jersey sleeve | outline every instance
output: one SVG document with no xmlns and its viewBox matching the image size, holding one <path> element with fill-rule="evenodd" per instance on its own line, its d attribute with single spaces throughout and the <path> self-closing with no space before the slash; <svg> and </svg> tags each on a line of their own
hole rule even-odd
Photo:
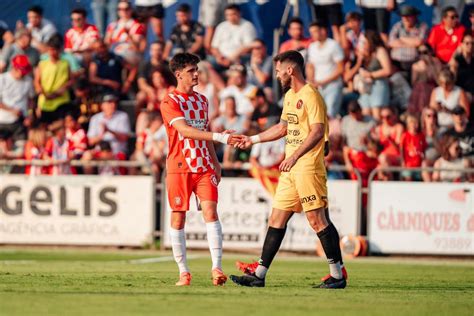
<svg viewBox="0 0 474 316">
<path fill-rule="evenodd" d="M 315 92 L 316 93 L 310 93 L 307 97 L 307 101 L 305 105 L 307 107 L 308 119 L 310 125 L 317 124 L 326 124 L 326 106 L 323 99 L 319 93 Z"/>
<path fill-rule="evenodd" d="M 179 104 L 168 96 L 169 97 L 166 97 L 164 101 L 162 101 L 160 109 L 162 114 L 162 116 L 166 124 L 170 126 L 176 121 L 181 119 L 185 119 L 185 115 L 184 113 L 179 106 Z"/>
</svg>

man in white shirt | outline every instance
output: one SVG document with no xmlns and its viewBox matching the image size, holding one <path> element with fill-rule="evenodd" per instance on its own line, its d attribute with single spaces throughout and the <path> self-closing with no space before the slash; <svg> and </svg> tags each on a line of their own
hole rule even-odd
<svg viewBox="0 0 474 316">
<path fill-rule="evenodd" d="M 32 37 L 32 41 L 31 45 L 42 53 L 45 53 L 47 49 L 46 43 L 57 31 L 57 30 L 53 23 L 47 19 L 43 18 L 43 8 L 40 6 L 35 5 L 35 6 L 30 7 L 27 13 L 28 24 L 26 25 L 27 29 L 31 32 Z"/>
<path fill-rule="evenodd" d="M 254 108 L 249 97 L 249 96 L 256 88 L 255 86 L 247 83 L 247 75 L 245 67 L 241 65 L 232 65 L 227 73 L 228 78 L 227 87 L 222 90 L 219 95 L 221 102 L 219 109 L 220 109 L 220 113 L 223 113 L 225 109 L 225 102 L 226 98 L 231 97 L 235 98 L 236 106 L 236 110 L 237 114 L 242 115 L 249 117 L 253 112 Z"/>
<path fill-rule="evenodd" d="M 328 38 L 326 26 L 319 22 L 313 22 L 310 26 L 310 32 L 313 42 L 308 48 L 308 53 L 306 69 L 307 80 L 314 86 L 318 88 L 326 103 L 328 116 L 333 119 L 339 114 L 342 103 L 343 95 L 343 85 L 342 76 L 344 68 L 344 53 L 342 48 L 335 40 Z"/>
<path fill-rule="evenodd" d="M 241 15 L 240 8 L 236 5 L 233 4 L 226 7 L 225 12 L 225 21 L 219 24 L 216 29 L 211 45 L 211 53 L 214 58 L 211 62 L 215 68 L 222 70 L 227 68 L 234 63 L 240 63 L 240 58 L 245 55 L 248 54 L 251 48 L 251 44 L 256 37 L 256 30 L 252 23 L 242 18 Z"/>
</svg>

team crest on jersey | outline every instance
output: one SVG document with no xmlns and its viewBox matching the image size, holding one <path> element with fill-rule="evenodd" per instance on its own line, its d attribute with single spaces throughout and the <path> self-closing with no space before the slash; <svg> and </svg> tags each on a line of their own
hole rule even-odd
<svg viewBox="0 0 474 316">
<path fill-rule="evenodd" d="M 181 197 L 175 197 L 174 201 L 176 206 L 180 206 L 182 204 L 182 200 Z"/>
<path fill-rule="evenodd" d="M 300 99 L 299 99 L 296 105 L 297 110 L 298 109 L 301 109 L 303 105 L 303 101 Z"/>
<path fill-rule="evenodd" d="M 211 175 L 210 179 L 212 184 L 217 187 L 218 183 L 217 184 L 217 179 L 215 175 Z"/>
</svg>

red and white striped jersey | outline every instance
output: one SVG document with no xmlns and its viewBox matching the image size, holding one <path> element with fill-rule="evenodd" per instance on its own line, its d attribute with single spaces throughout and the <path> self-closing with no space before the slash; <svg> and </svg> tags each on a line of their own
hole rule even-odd
<svg viewBox="0 0 474 316">
<path fill-rule="evenodd" d="M 71 28 L 66 32 L 65 37 L 65 46 L 64 44 L 65 51 L 82 51 L 92 49 L 92 44 L 100 38 L 99 32 L 96 26 L 87 23 L 83 29 L 75 28 Z"/>
<path fill-rule="evenodd" d="M 69 129 L 66 130 L 66 138 L 72 143 L 73 151 L 75 156 L 82 156 L 82 155 L 87 149 L 87 145 L 88 145 L 86 132 L 81 128 L 78 129 L 74 131 Z"/>
<path fill-rule="evenodd" d="M 169 94 L 162 102 L 161 106 L 161 110 L 169 140 L 169 151 L 167 159 L 167 173 L 201 173 L 214 169 L 211 156 L 206 141 L 187 138 L 184 137 L 172 126 L 175 121 L 184 119 L 188 125 L 203 131 L 207 131 L 209 126 L 208 113 L 208 102 L 206 97 L 196 92 L 188 95 L 175 90 Z"/>
<path fill-rule="evenodd" d="M 131 42 L 132 40 L 132 36 L 136 35 L 145 36 L 146 31 L 143 25 L 134 19 L 131 19 L 126 21 L 120 20 L 110 23 L 107 28 L 106 33 L 106 37 L 108 37 L 111 44 Z"/>
</svg>

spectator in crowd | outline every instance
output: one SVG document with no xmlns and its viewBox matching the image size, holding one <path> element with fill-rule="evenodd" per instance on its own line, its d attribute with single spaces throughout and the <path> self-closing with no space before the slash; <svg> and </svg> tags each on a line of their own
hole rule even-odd
<svg viewBox="0 0 474 316">
<path fill-rule="evenodd" d="M 121 111 L 117 110 L 117 105 L 118 99 L 115 95 L 107 94 L 102 99 L 101 108 L 101 112 L 96 114 L 91 118 L 87 135 L 89 144 L 89 146 L 93 147 L 97 145 L 102 141 L 106 141 L 110 143 L 113 154 L 122 153 L 127 154 L 127 142 L 131 132 L 129 119 L 126 113 Z"/>
<path fill-rule="evenodd" d="M 343 23 L 343 19 L 342 10 L 343 0 L 312 0 L 314 8 L 315 18 L 314 20 L 319 23 L 326 28 L 330 26 L 334 40 L 341 44 L 340 27 Z"/>
<path fill-rule="evenodd" d="M 379 34 L 369 29 L 365 34 L 366 39 L 359 61 L 353 68 L 358 71 L 358 75 L 354 79 L 355 89 L 360 92 L 359 103 L 362 106 L 364 115 L 372 115 L 378 122 L 380 119 L 380 108 L 385 107 L 389 105 L 390 96 L 389 77 L 392 73 L 392 67 L 389 55 Z"/>
<path fill-rule="evenodd" d="M 462 152 L 461 153 L 463 157 L 472 157 L 474 154 L 474 126 L 468 124 L 469 122 L 464 108 L 457 106 L 451 112 L 453 123 L 453 127 L 447 130 L 445 134 L 446 135 L 452 136 L 459 140 L 459 144 Z"/>
<path fill-rule="evenodd" d="M 43 17 L 43 7 L 35 5 L 29 8 L 27 14 L 28 23 L 27 23 L 26 27 L 30 32 L 32 36 L 32 40 L 31 45 L 35 48 L 42 53 L 46 53 L 48 48 L 47 43 L 52 36 L 57 33 L 56 28 L 52 22 Z M 18 26 L 23 26 L 20 22 Z"/>
<path fill-rule="evenodd" d="M 107 141 L 100 141 L 94 149 L 85 153 L 81 161 L 87 162 L 92 161 L 104 162 L 111 161 L 126 161 L 126 155 L 122 152 L 114 153 L 112 149 L 111 143 Z M 118 167 L 108 164 L 97 167 L 97 174 L 102 175 L 127 175 L 127 169 L 123 167 Z M 83 169 L 85 174 L 94 174 L 94 169 L 89 166 L 85 166 Z"/>
<path fill-rule="evenodd" d="M 46 130 L 42 127 L 32 127 L 28 133 L 28 139 L 24 149 L 25 160 L 32 161 L 38 161 L 43 159 L 45 152 L 45 148 L 47 137 Z M 30 175 L 39 175 L 48 173 L 48 168 L 41 166 L 29 165 L 25 167 L 25 174 Z"/>
<path fill-rule="evenodd" d="M 267 48 L 263 40 L 257 38 L 252 44 L 250 59 L 246 64 L 247 76 L 249 84 L 251 84 L 260 88 L 266 88 L 269 94 L 271 94 L 271 84 L 273 64 L 272 57 L 267 54 Z"/>
<path fill-rule="evenodd" d="M 354 170 L 357 170 L 360 174 L 362 182 L 362 187 L 368 187 L 368 180 L 370 175 L 373 170 L 379 167 L 379 155 L 382 149 L 382 147 L 379 142 L 368 136 L 365 141 L 366 151 L 358 151 L 346 146 L 343 150 L 343 153 L 345 165 L 349 172 L 350 178 L 353 180 L 357 180 L 358 178 Z"/>
<path fill-rule="evenodd" d="M 95 45 L 96 57 L 91 63 L 89 69 L 89 80 L 92 85 L 94 85 L 95 93 L 101 96 L 108 94 L 127 94 L 131 87 L 135 79 L 137 71 L 137 67 L 133 67 L 122 58 L 114 53 L 109 51 L 107 45 L 102 41 L 98 41 Z M 128 70 L 127 79 L 123 83 L 122 74 L 124 68 Z"/>
<path fill-rule="evenodd" d="M 469 29 L 471 34 L 474 34 L 474 8 L 471 8 L 468 13 L 469 24 L 470 28 Z"/>
<path fill-rule="evenodd" d="M 247 121 L 247 117 L 244 115 L 239 115 L 236 110 L 236 101 L 234 97 L 230 96 L 223 99 L 225 108 L 224 113 L 212 122 L 212 127 L 213 131 L 218 132 L 222 132 L 226 130 L 231 130 L 238 134 L 245 134 L 248 126 Z"/>
<path fill-rule="evenodd" d="M 304 37 L 304 25 L 302 20 L 297 17 L 293 17 L 287 22 L 288 27 L 287 32 L 290 37 L 289 39 L 285 41 L 280 45 L 279 52 L 280 53 L 291 50 L 301 51 L 303 55 L 307 55 L 304 52 L 307 48 L 311 42 L 311 39 Z"/>
<path fill-rule="evenodd" d="M 413 64 L 411 72 L 411 78 L 412 92 L 409 99 L 407 107 L 408 112 L 417 115 L 421 114 L 422 110 L 429 104 L 432 91 L 437 85 L 438 76 L 444 66 L 438 58 L 434 56 L 434 53 L 428 45 L 422 44 L 418 49 L 419 60 Z"/>
<path fill-rule="evenodd" d="M 344 53 L 340 45 L 334 40 L 327 37 L 327 30 L 325 26 L 318 22 L 313 22 L 310 26 L 310 30 L 311 36 L 314 42 L 309 45 L 308 50 L 308 61 L 306 64 L 306 76 L 308 80 L 314 87 L 318 88 L 327 106 L 327 113 L 330 118 L 335 118 L 339 113 L 341 108 L 343 96 L 343 85 L 342 76 L 344 69 Z"/>
<path fill-rule="evenodd" d="M 26 138 L 26 130 L 25 125 L 28 126 L 31 120 L 28 110 L 33 108 L 33 99 L 35 95 L 32 80 L 29 74 L 32 70 L 31 66 L 26 55 L 16 55 L 12 60 L 12 69 L 6 73 L 0 74 L 0 133 L 8 138 L 12 137 L 13 142 L 23 142 Z"/>
<path fill-rule="evenodd" d="M 405 5 L 400 8 L 399 13 L 401 17 L 401 21 L 397 22 L 391 29 L 388 43 L 391 50 L 391 57 L 394 65 L 405 74 L 406 79 L 410 80 L 411 67 L 418 57 L 418 52 L 417 48 L 423 43 L 428 33 L 428 26 L 424 23 L 418 21 L 419 10 L 412 6 L 408 5 Z"/>
<path fill-rule="evenodd" d="M 465 90 L 468 94 L 468 96 L 471 100 L 474 95 L 474 51 L 473 47 L 474 39 L 472 33 L 466 33 L 464 35 L 461 44 L 460 49 L 454 54 L 449 63 L 450 68 L 456 78 L 456 85 L 460 87 Z"/>
<path fill-rule="evenodd" d="M 5 46 L 7 46 L 13 43 L 14 42 L 14 38 L 13 34 L 10 30 L 7 24 L 7 23 L 2 20 L 0 20 L 0 50 Z"/>
<path fill-rule="evenodd" d="M 278 123 L 280 119 L 281 115 L 282 109 L 275 104 L 270 102 L 262 88 L 254 89 L 254 90 L 249 96 L 254 107 L 254 110 L 251 117 L 251 124 L 253 128 L 256 128 L 256 130 L 265 130 Z"/>
<path fill-rule="evenodd" d="M 450 6 L 443 9 L 442 20 L 440 24 L 433 26 L 429 35 L 427 42 L 434 50 L 436 56 L 444 63 L 448 63 L 454 53 L 460 44 L 465 31 L 465 27 L 459 23 L 459 16 L 455 8 Z"/>
<path fill-rule="evenodd" d="M 115 54 L 122 57 L 128 62 L 132 64 L 137 64 L 139 61 L 146 47 L 146 37 L 145 39 L 146 31 L 144 26 L 132 17 L 132 8 L 130 3 L 125 0 L 120 0 L 117 7 L 118 15 L 119 19 L 116 21 L 108 25 L 105 37 L 105 42 Z"/>
<path fill-rule="evenodd" d="M 149 21 L 150 22 L 152 30 L 158 40 L 163 41 L 164 39 L 164 34 L 163 19 L 165 15 L 165 11 L 161 0 L 135 0 L 136 13 L 139 21 L 144 24 L 145 27 L 147 27 Z"/>
<path fill-rule="evenodd" d="M 466 180 L 466 173 L 462 172 L 464 168 L 469 168 L 469 161 L 461 156 L 462 150 L 459 143 L 459 140 L 452 136 L 447 135 L 443 137 L 440 141 L 441 152 L 441 156 L 435 163 L 433 167 L 443 169 L 447 169 L 449 170 L 434 171 L 433 174 L 432 181 L 451 182 L 462 182 Z"/>
<path fill-rule="evenodd" d="M 231 64 L 240 63 L 241 57 L 249 53 L 251 48 L 251 44 L 256 37 L 256 30 L 252 23 L 242 18 L 239 6 L 233 4 L 226 7 L 225 12 L 225 21 L 219 24 L 216 29 L 211 44 L 211 53 L 213 57 L 211 61 L 216 69 L 227 69 Z"/>
<path fill-rule="evenodd" d="M 340 41 L 341 47 L 344 49 L 345 55 L 349 62 L 350 67 L 355 63 L 357 55 L 357 51 L 361 49 L 364 41 L 364 36 L 362 30 L 362 15 L 358 12 L 350 12 L 346 15 L 345 22 L 341 27 L 339 32 L 341 40 Z"/>
<path fill-rule="evenodd" d="M 101 37 L 96 26 L 91 24 L 87 23 L 87 13 L 85 9 L 81 8 L 76 8 L 71 11 L 71 17 L 72 27 L 65 33 L 64 50 L 67 52 L 73 53 L 79 60 L 84 60 L 88 63 L 90 61 L 94 43 Z"/>
<path fill-rule="evenodd" d="M 47 141 L 45 147 L 45 158 L 51 162 L 51 164 L 48 169 L 48 173 L 51 175 L 63 175 L 74 174 L 75 170 L 70 166 L 70 162 L 74 156 L 74 150 L 72 142 L 66 138 L 66 132 L 63 119 L 52 122 L 49 126 L 49 129 L 52 135 Z"/>
<path fill-rule="evenodd" d="M 102 37 L 105 34 L 106 26 L 107 25 L 117 20 L 117 10 L 118 0 L 91 0 L 91 6 L 95 23 Z"/>
<path fill-rule="evenodd" d="M 357 101 L 354 100 L 349 102 L 348 107 L 348 115 L 344 116 L 341 123 L 341 130 L 343 138 L 344 145 L 348 147 L 352 150 L 359 151 L 366 151 L 366 141 L 369 134 L 371 130 L 375 127 L 376 123 L 371 116 L 364 116 L 361 108 Z"/>
<path fill-rule="evenodd" d="M 341 119 L 337 118 L 333 118 L 335 119 L 330 119 L 328 123 L 329 127 L 329 139 L 325 143 L 325 153 L 324 162 L 327 169 L 327 178 L 333 180 L 344 179 L 344 175 L 342 171 L 336 170 L 331 170 L 330 167 L 333 166 L 344 166 L 343 147 L 343 140 L 341 124 Z"/>
<path fill-rule="evenodd" d="M 38 65 L 40 57 L 39 51 L 31 46 L 31 36 L 30 32 L 26 29 L 21 29 L 15 32 L 15 41 L 10 45 L 4 48 L 1 55 L 0 60 L 0 73 L 6 70 L 10 70 L 12 66 L 11 61 L 15 56 L 20 55 L 27 55 L 30 64 L 34 67 Z"/>
<path fill-rule="evenodd" d="M 230 96 L 234 97 L 236 104 L 236 108 L 237 114 L 241 115 L 245 115 L 249 116 L 253 111 L 253 107 L 249 97 L 252 91 L 254 91 L 255 87 L 247 82 L 247 75 L 245 67 L 241 65 L 233 65 L 227 72 L 228 78 L 227 87 L 222 90 L 219 95 L 221 102 L 220 106 L 220 110 L 222 113 L 225 109 L 225 104 L 224 100 Z"/>
<path fill-rule="evenodd" d="M 395 4 L 396 0 L 357 0 L 356 3 L 361 7 L 363 16 L 364 25 L 366 30 L 374 31 L 378 34 L 386 45 L 388 42 L 388 32 L 390 25 L 390 17 L 391 13 L 395 8 Z"/>
<path fill-rule="evenodd" d="M 433 108 L 425 107 L 421 113 L 421 131 L 425 137 L 426 145 L 424 160 L 422 166 L 425 167 L 433 167 L 434 163 L 440 156 L 438 149 L 438 142 L 441 132 L 438 127 L 436 111 Z M 423 181 L 430 182 L 432 177 L 432 172 L 423 171 L 422 173 Z"/>
<path fill-rule="evenodd" d="M 447 69 L 443 69 L 439 75 L 438 82 L 439 86 L 435 88 L 432 92 L 429 106 L 437 111 L 437 117 L 440 127 L 445 130 L 453 125 L 451 114 L 451 112 L 455 107 L 459 105 L 465 109 L 466 113 L 469 113 L 469 103 L 466 95 L 463 89 L 455 85 L 455 78 L 452 72 Z"/>
<path fill-rule="evenodd" d="M 199 69 L 198 85 L 194 87 L 195 91 L 202 94 L 207 97 L 208 103 L 208 118 L 210 122 L 219 116 L 219 92 L 225 87 L 225 83 L 217 73 L 213 70 L 211 65 L 205 61 L 201 61 L 198 65 Z"/>
<path fill-rule="evenodd" d="M 60 58 L 61 46 L 61 37 L 52 37 L 47 44 L 47 50 L 49 59 L 40 61 L 39 65 L 35 71 L 35 75 L 34 82 L 36 91 L 39 95 L 38 100 L 37 115 L 44 123 L 50 123 L 58 119 L 64 118 L 64 115 L 67 110 L 70 99 L 69 89 L 73 83 L 73 79 L 70 72 L 69 63 Z"/>
<path fill-rule="evenodd" d="M 178 53 L 182 53 L 186 52 L 195 54 L 200 57 L 201 60 L 205 59 L 204 38 L 204 27 L 198 22 L 192 20 L 192 13 L 190 4 L 183 3 L 177 8 L 176 17 L 177 24 L 173 28 L 165 47 L 164 58 L 169 59 Z"/>
<path fill-rule="evenodd" d="M 218 24 L 224 20 L 224 12 L 229 2 L 228 0 L 200 0 L 199 17 L 199 21 L 205 28 L 204 46 L 207 52 L 211 52 L 211 45 L 215 30 Z"/>
<path fill-rule="evenodd" d="M 444 9 L 449 6 L 453 7 L 456 11 L 457 12 L 462 13 L 465 2 L 468 2 L 472 0 L 424 0 L 425 4 L 428 6 L 432 6 L 432 25 L 434 25 L 439 24 L 442 19 L 443 13 L 444 13 Z"/>
<path fill-rule="evenodd" d="M 60 60 L 64 60 L 68 63 L 71 76 L 74 80 L 83 76 L 85 72 L 85 70 L 79 61 L 73 53 L 62 51 L 63 45 L 63 37 L 58 33 L 51 36 L 50 40 L 58 43 L 61 47 L 60 54 Z M 42 54 L 40 57 L 40 61 L 49 60 L 49 54 Z"/>
<path fill-rule="evenodd" d="M 419 121 L 417 117 L 411 114 L 406 116 L 406 131 L 402 135 L 400 143 L 400 147 L 402 162 L 402 166 L 408 168 L 418 168 L 422 166 L 425 151 L 427 146 L 424 134 L 421 131 Z M 421 172 L 416 171 L 404 170 L 401 175 L 404 180 L 409 181 L 419 181 L 422 179 Z"/>
<path fill-rule="evenodd" d="M 77 119 L 80 124 L 87 124 L 91 116 L 99 112 L 100 110 L 99 102 L 95 101 L 91 90 L 91 86 L 88 80 L 84 78 L 79 78 L 76 82 L 73 88 L 73 95 L 74 99 L 70 103 L 74 114 L 77 110 L 80 116 Z"/>
<path fill-rule="evenodd" d="M 64 121 L 64 123 L 66 134 L 66 139 L 71 143 L 73 155 L 73 158 L 80 159 L 84 153 L 87 149 L 88 144 L 87 137 L 85 130 L 81 127 L 77 120 L 77 111 L 71 111 L 66 114 Z"/>
<path fill-rule="evenodd" d="M 165 46 L 164 42 L 159 41 L 155 41 L 150 44 L 149 52 L 150 58 L 148 59 L 143 59 L 140 63 L 138 69 L 138 78 L 137 82 L 139 90 L 139 92 L 137 95 L 137 99 L 141 100 L 145 96 L 151 100 L 157 99 L 152 86 L 152 72 L 157 68 L 168 64 L 164 57 L 164 48 Z"/>
</svg>

